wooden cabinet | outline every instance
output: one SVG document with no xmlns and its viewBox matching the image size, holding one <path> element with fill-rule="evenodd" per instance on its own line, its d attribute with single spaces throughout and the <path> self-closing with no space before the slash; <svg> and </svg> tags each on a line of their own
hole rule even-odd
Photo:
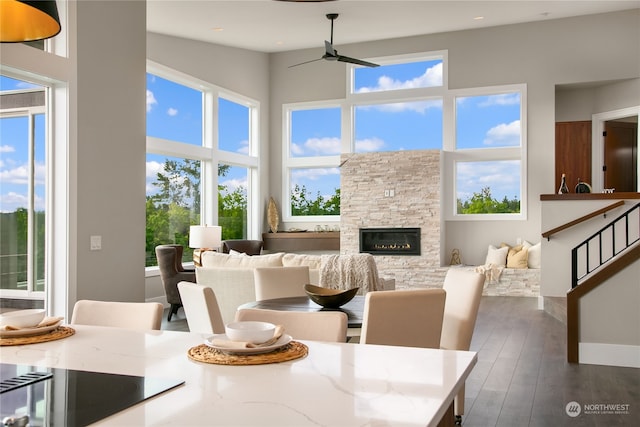
<svg viewBox="0 0 640 427">
<path fill-rule="evenodd" d="M 278 233 L 263 233 L 262 237 L 264 244 L 263 248 L 271 252 L 285 252 L 312 251 L 316 250 L 321 251 L 338 251 L 340 248 L 340 232 L 280 232 Z"/>
<path fill-rule="evenodd" d="M 557 193 L 560 185 L 562 173 L 566 174 L 566 182 L 570 192 L 575 192 L 575 187 L 579 179 L 587 183 L 591 184 L 592 180 L 592 126 L 591 121 L 576 121 L 574 122 L 557 122 L 555 134 L 555 185 L 554 192 Z"/>
</svg>

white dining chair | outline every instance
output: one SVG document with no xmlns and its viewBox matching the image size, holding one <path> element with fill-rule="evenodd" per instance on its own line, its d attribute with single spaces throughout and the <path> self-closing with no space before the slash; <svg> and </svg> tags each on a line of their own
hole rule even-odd
<svg viewBox="0 0 640 427">
<path fill-rule="evenodd" d="M 293 311 L 285 311 L 261 309 L 239 309 L 236 314 L 236 321 L 263 321 L 284 326 L 284 333 L 290 335 L 293 339 L 335 342 L 346 342 L 347 334 L 347 327 L 348 319 L 347 314 L 341 311 L 317 311 L 313 312 Z"/>
<path fill-rule="evenodd" d="M 439 348 L 442 328 L 446 293 L 443 289 L 410 289 L 408 290 L 377 291 L 366 294 L 360 343 L 431 348 Z"/>
<path fill-rule="evenodd" d="M 86 300 L 80 300 L 75 303 L 70 324 L 118 327 L 123 328 L 149 330 L 160 330 L 164 308 L 161 303 L 153 302 L 121 302 Z"/>
<path fill-rule="evenodd" d="M 225 327 L 215 293 L 212 288 L 194 283 L 182 281 L 178 283 L 178 288 L 182 302 L 189 330 L 193 332 L 215 334 L 221 334 L 225 333 Z"/>
<path fill-rule="evenodd" d="M 309 270 L 309 266 L 292 266 L 288 267 L 258 267 L 254 269 L 254 278 L 256 298 L 257 301 L 269 299 L 300 296 L 306 296 L 304 289 L 304 285 L 310 283 Z"/>
<path fill-rule="evenodd" d="M 485 281 L 485 275 L 472 271 L 455 268 L 449 268 L 444 280 L 443 289 L 447 292 L 440 345 L 441 349 L 469 351 Z M 457 422 L 461 423 L 462 416 L 464 412 L 465 389 L 464 384 L 454 400 L 454 412 Z"/>
</svg>

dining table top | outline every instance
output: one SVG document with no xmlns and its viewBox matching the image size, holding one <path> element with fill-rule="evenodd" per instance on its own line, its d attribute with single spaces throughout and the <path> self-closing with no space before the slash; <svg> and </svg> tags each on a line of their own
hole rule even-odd
<svg viewBox="0 0 640 427">
<path fill-rule="evenodd" d="M 303 311 L 307 312 L 322 311 L 341 311 L 346 313 L 348 317 L 348 328 L 361 328 L 362 326 L 364 312 L 365 296 L 360 295 L 356 295 L 348 302 L 338 308 L 326 308 L 319 305 L 312 301 L 307 295 L 303 296 L 285 297 L 249 302 L 241 305 L 238 309 L 248 308 L 266 309 L 284 311 Z"/>
<path fill-rule="evenodd" d="M 195 360 L 187 355 L 192 349 L 201 347 L 208 334 L 172 331 L 146 331 L 83 325 L 71 325 L 74 335 L 53 341 L 20 345 L 0 346 L 2 364 L 24 365 L 36 368 L 53 368 L 145 377 L 145 381 L 157 380 L 175 382 L 179 385 L 98 421 L 96 425 L 152 426 L 156 425 L 267 426 L 382 426 L 435 426 L 445 414 L 478 359 L 476 352 L 374 345 L 293 340 L 300 348 L 306 348 L 306 354 L 292 360 L 254 365 L 216 364 Z"/>
</svg>

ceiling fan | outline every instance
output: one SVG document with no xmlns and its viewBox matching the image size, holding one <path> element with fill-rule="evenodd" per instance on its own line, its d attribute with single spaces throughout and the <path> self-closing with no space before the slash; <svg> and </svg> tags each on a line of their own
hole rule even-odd
<svg viewBox="0 0 640 427">
<path fill-rule="evenodd" d="M 339 55 L 337 51 L 333 46 L 333 34 L 334 20 L 338 18 L 339 14 L 335 13 L 330 13 L 326 15 L 327 19 L 331 20 L 331 37 L 330 42 L 325 40 L 325 51 L 324 55 L 320 58 L 304 62 L 289 66 L 288 68 L 290 68 L 324 59 L 330 61 L 336 61 L 350 63 L 370 67 L 376 67 L 380 65 L 377 64 L 358 59 L 345 56 Z"/>
</svg>

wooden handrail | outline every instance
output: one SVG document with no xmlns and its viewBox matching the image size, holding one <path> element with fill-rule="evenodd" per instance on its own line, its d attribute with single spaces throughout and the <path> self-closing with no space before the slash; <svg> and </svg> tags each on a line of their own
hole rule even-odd
<svg viewBox="0 0 640 427">
<path fill-rule="evenodd" d="M 579 304 L 580 298 L 588 293 L 632 263 L 640 260 L 640 245 L 632 247 L 624 252 L 610 264 L 603 267 L 603 269 L 593 275 L 567 293 L 567 361 L 570 363 L 579 363 Z"/>
<path fill-rule="evenodd" d="M 542 237 L 549 239 L 551 235 L 552 235 L 569 228 L 575 225 L 585 221 L 601 214 L 604 214 L 609 211 L 625 204 L 623 200 L 617 202 L 593 212 L 574 220 L 545 232 L 542 233 Z"/>
</svg>

